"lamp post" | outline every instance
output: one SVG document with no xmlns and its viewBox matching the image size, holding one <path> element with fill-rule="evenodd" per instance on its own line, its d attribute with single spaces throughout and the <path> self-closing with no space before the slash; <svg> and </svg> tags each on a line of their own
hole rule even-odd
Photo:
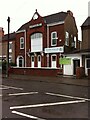
<svg viewBox="0 0 90 120">
<path fill-rule="evenodd" d="M 7 20 L 8 24 L 8 34 L 7 47 L 7 77 L 9 77 L 9 70 L 8 72 L 9 68 L 9 36 L 10 24 L 10 18 L 9 16 Z"/>
</svg>

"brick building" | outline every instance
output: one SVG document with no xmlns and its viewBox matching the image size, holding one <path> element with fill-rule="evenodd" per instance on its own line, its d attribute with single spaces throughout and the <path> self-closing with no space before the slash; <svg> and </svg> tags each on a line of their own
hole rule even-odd
<svg viewBox="0 0 90 120">
<path fill-rule="evenodd" d="M 78 77 L 79 78 L 80 78 L 86 75 L 86 76 L 90 76 L 90 17 L 87 17 L 87 18 L 81 26 L 82 37 L 81 48 L 80 50 L 76 50 L 68 53 L 69 54 L 63 54 L 65 55 L 70 58 L 71 58 L 71 64 L 67 65 L 64 65 L 64 75 L 77 75 Z M 67 70 L 70 69 L 69 71 Z"/>
<path fill-rule="evenodd" d="M 15 63 L 15 38 L 16 40 L 15 32 L 11 33 L 10 32 L 9 39 L 9 62 L 11 62 Z M 8 34 L 3 35 L 5 34 L 3 34 L 2 39 L 2 53 L 0 53 L 0 58 L 2 61 L 6 60 L 7 62 L 7 48 L 8 38 Z"/>
<path fill-rule="evenodd" d="M 59 63 L 59 58 L 60 58 L 62 53 L 70 52 L 71 51 L 79 48 L 78 39 L 78 32 L 76 24 L 75 19 L 72 12 L 70 11 L 65 12 L 61 12 L 46 16 L 42 17 L 36 10 L 31 20 L 28 22 L 24 24 L 17 30 L 16 35 L 16 43 L 15 41 L 16 46 L 15 51 L 15 55 L 17 67 L 22 67 L 41 68 L 54 68 L 56 69 L 61 67 Z"/>
</svg>

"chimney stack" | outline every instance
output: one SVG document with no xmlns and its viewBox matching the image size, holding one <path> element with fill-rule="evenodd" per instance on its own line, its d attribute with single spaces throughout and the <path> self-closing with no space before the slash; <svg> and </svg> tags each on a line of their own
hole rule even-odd
<svg viewBox="0 0 90 120">
<path fill-rule="evenodd" d="M 73 15 L 72 11 L 68 10 L 67 13 L 73 17 Z"/>
<path fill-rule="evenodd" d="M 2 27 L 0 27 L 0 37 L 3 37 L 4 35 L 4 31 Z"/>
</svg>

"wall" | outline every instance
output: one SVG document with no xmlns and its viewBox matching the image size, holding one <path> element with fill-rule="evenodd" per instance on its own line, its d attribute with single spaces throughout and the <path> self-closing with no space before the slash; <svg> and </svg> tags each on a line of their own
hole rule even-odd
<svg viewBox="0 0 90 120">
<path fill-rule="evenodd" d="M 31 67 L 25 68 L 26 67 L 22 68 L 16 68 L 18 67 L 14 68 L 10 68 L 10 69 L 9 73 L 11 74 L 15 74 L 20 75 L 21 74 L 26 75 L 39 76 L 52 76 L 50 77 L 55 76 L 57 76 L 59 72 L 60 74 L 62 72 L 62 68 L 61 70 L 59 69 L 43 68 L 29 68 Z"/>
<path fill-rule="evenodd" d="M 81 49 L 90 49 L 90 39 L 89 41 L 90 35 L 90 26 L 88 27 L 86 27 L 82 29 L 82 44 Z"/>
</svg>

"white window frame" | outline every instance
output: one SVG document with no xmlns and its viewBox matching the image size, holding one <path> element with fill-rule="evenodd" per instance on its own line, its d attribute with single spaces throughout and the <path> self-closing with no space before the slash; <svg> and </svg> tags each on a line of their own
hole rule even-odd
<svg viewBox="0 0 90 120">
<path fill-rule="evenodd" d="M 12 53 L 12 42 L 9 42 L 9 53 Z"/>
<path fill-rule="evenodd" d="M 33 54 L 31 57 L 31 67 L 34 68 L 35 63 L 35 58 Z M 34 64 L 32 64 L 33 62 Z"/>
<path fill-rule="evenodd" d="M 65 34 L 65 45 L 68 46 L 69 46 L 69 32 L 66 31 Z"/>
<path fill-rule="evenodd" d="M 57 38 L 57 32 L 55 31 L 53 32 L 51 32 L 51 46 L 56 46 L 57 45 L 57 41 L 58 37 Z M 56 39 L 56 44 L 53 44 L 53 40 Z M 55 37 L 56 38 L 53 38 L 53 34 L 56 34 Z"/>
<path fill-rule="evenodd" d="M 38 33 L 34 33 L 30 36 L 31 44 L 31 52 L 39 52 L 43 51 L 43 34 L 40 32 L 36 32 Z"/>
<path fill-rule="evenodd" d="M 74 42 L 75 46 L 74 46 L 76 49 L 77 45 L 76 47 L 76 42 L 77 40 L 75 35 L 74 37 Z"/>
<path fill-rule="evenodd" d="M 20 49 L 24 49 L 24 37 L 20 37 Z M 22 46 L 23 44 L 23 48 Z M 23 41 L 22 42 L 22 40 L 23 40 Z"/>
</svg>

